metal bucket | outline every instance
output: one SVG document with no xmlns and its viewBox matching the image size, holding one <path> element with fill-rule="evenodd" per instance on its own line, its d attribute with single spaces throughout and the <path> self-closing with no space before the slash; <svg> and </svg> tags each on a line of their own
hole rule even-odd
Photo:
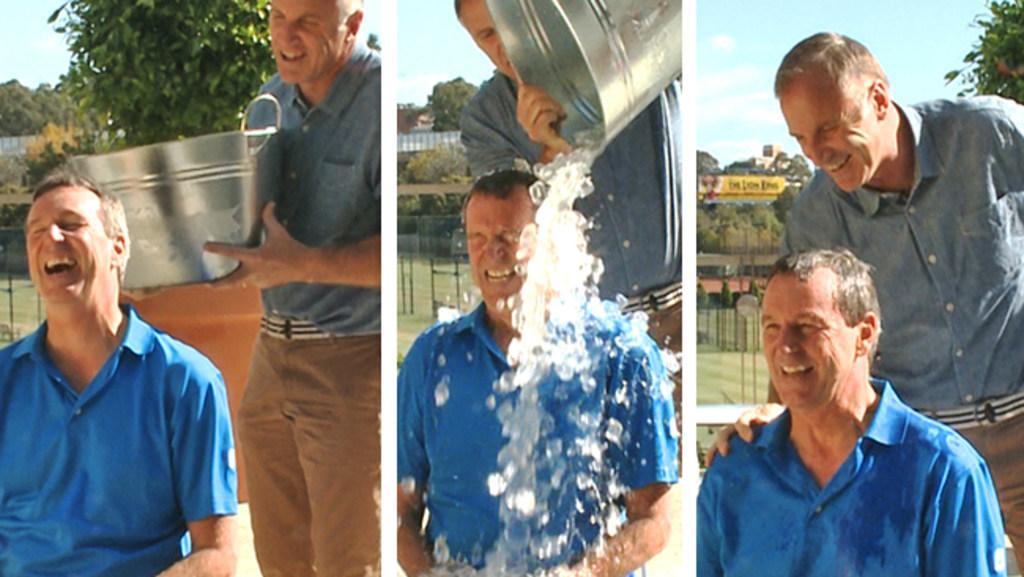
<svg viewBox="0 0 1024 577">
<path fill-rule="evenodd" d="M 206 282 L 228 275 L 239 265 L 237 260 L 203 252 L 203 243 L 210 241 L 253 246 L 260 243 L 262 226 L 260 212 L 265 203 L 275 198 L 280 176 L 281 148 L 277 135 L 280 125 L 280 106 L 272 96 L 264 95 L 254 100 L 249 107 L 262 100 L 272 100 L 278 110 L 276 126 L 248 131 L 243 121 L 242 130 L 138 147 L 103 155 L 76 157 L 71 160 L 73 167 L 123 203 L 131 240 L 131 252 L 123 287 L 127 289 L 163 287 Z"/>
<path fill-rule="evenodd" d="M 567 117 L 561 128 L 563 136 L 577 145 L 590 144 L 601 146 L 610 141 L 681 73 L 681 46 L 682 0 L 486 0 L 489 10 L 508 57 L 524 82 L 542 87 L 566 109 Z"/>
</svg>

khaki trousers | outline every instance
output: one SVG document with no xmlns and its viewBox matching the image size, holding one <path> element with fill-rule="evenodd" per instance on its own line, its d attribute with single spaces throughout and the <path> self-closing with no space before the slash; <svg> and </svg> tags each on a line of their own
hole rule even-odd
<svg viewBox="0 0 1024 577">
<path fill-rule="evenodd" d="M 995 484 L 1006 532 L 1013 545 L 1018 567 L 1024 568 L 1024 443 L 1024 415 L 1020 415 L 989 425 L 979 426 L 958 430 L 962 435 L 967 438 L 984 458 L 988 465 Z"/>
<path fill-rule="evenodd" d="M 246 466 L 254 540 L 258 563 L 264 577 L 331 577 L 375 575 L 380 572 L 380 335 L 306 340 L 284 340 L 261 334 L 256 341 L 246 390 L 239 409 L 238 430 Z"/>
</svg>

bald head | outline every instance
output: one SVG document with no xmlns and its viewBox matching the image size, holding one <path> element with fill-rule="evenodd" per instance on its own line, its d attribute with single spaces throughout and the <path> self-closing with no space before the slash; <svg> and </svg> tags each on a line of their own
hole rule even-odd
<svg viewBox="0 0 1024 577">
<path fill-rule="evenodd" d="M 844 90 L 855 80 L 879 80 L 888 87 L 889 82 L 880 64 L 864 45 L 846 36 L 830 32 L 823 32 L 811 36 L 801 41 L 788 52 L 780 65 L 776 75 L 774 89 L 777 99 L 794 79 L 809 74 L 830 80 L 834 85 Z"/>
</svg>

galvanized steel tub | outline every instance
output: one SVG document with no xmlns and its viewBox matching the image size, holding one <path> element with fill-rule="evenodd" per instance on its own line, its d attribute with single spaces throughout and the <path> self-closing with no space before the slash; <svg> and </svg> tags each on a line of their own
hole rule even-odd
<svg viewBox="0 0 1024 577">
<path fill-rule="evenodd" d="M 72 158 L 74 168 L 124 204 L 131 242 L 131 252 L 123 288 L 136 289 L 174 286 L 212 281 L 230 274 L 239 265 L 236 260 L 204 252 L 203 244 L 210 241 L 252 246 L 259 245 L 262 230 L 260 212 L 265 203 L 275 198 L 280 176 L 281 152 L 276 126 L 255 130 L 245 130 L 221 133 L 133 148 L 107 154 Z"/>
<path fill-rule="evenodd" d="M 563 137 L 577 145 L 590 144 L 602 146 L 611 140 L 681 73 L 681 48 L 682 0 L 486 0 L 489 10 L 508 57 L 525 83 L 542 87 L 565 108 L 567 116 L 561 128 Z"/>
</svg>

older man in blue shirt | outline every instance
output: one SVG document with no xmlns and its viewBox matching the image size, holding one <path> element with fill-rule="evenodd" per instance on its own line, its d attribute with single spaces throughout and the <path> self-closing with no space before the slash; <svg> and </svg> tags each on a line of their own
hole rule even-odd
<svg viewBox="0 0 1024 577">
<path fill-rule="evenodd" d="M 283 108 L 279 139 L 284 152 L 280 196 L 263 211 L 267 237 L 260 247 L 249 249 L 209 244 L 208 250 L 240 259 L 240 269 L 219 284 L 261 287 L 263 317 L 239 414 L 239 436 L 246 461 L 256 553 L 264 576 L 362 575 L 379 572 L 380 408 L 380 58 L 357 39 L 363 16 L 361 0 L 273 0 L 270 4 L 270 32 L 278 73 L 261 90 L 275 96 Z"/>
<path fill-rule="evenodd" d="M 872 353 L 881 329 L 879 309 L 868 267 L 847 251 L 818 250 L 780 258 L 766 288 L 762 323 L 765 356 L 776 392 L 789 410 L 763 429 L 753 445 L 734 438 L 730 457 L 716 460 L 702 482 L 698 505 L 698 576 L 888 577 L 893 576 L 949 577 L 1006 575 L 1003 533 L 996 497 L 986 465 L 966 441 L 953 430 L 915 412 L 902 403 L 888 382 L 869 378 Z"/>
<path fill-rule="evenodd" d="M 523 401 L 522 392 L 497 385 L 512 369 L 506 355 L 516 332 L 507 303 L 525 281 L 517 261 L 520 231 L 532 222 L 533 206 L 527 189 L 534 177 L 511 171 L 495 173 L 478 181 L 465 206 L 466 231 L 473 277 L 485 301 L 476 311 L 453 322 L 434 326 L 417 339 L 403 363 L 398 388 L 399 561 L 409 577 L 427 574 L 433 565 L 454 562 L 514 573 L 559 568 L 565 576 L 622 577 L 662 550 L 669 537 L 668 486 L 677 480 L 676 460 L 678 437 L 673 424 L 673 410 L 659 353 L 649 336 L 609 310 L 590 312 L 581 328 L 594 369 L 586 375 L 557 376 L 550 367 L 537 387 L 541 416 L 541 439 L 526 463 L 517 462 L 516 467 L 537 466 L 531 489 L 536 511 L 525 521 L 533 539 L 525 552 L 516 547 L 525 532 L 500 516 L 501 502 L 510 498 L 496 490 L 503 467 L 498 463 L 511 435 L 528 434 L 530 423 L 522 422 L 518 431 L 504 430 L 501 416 Z M 420 531 L 425 511 L 430 513 L 425 536 Z"/>
<path fill-rule="evenodd" d="M 615 300 L 619 294 L 629 299 L 627 310 L 645 310 L 650 316 L 651 334 L 659 344 L 678 352 L 681 344 L 681 217 L 682 192 L 681 183 L 682 120 L 678 81 L 637 116 L 605 149 L 592 165 L 593 193 L 577 202 L 576 209 L 594 222 L 588 245 L 603 262 L 604 272 L 599 287 L 602 298 Z M 556 130 L 563 108 L 540 88 L 519 83 L 494 28 L 485 0 L 457 0 L 455 4 L 460 22 L 497 69 L 493 77 L 484 84 L 462 113 L 460 127 L 471 170 L 476 178 L 496 170 L 528 167 L 551 161 L 557 153 L 569 150 L 569 145 Z"/>
<path fill-rule="evenodd" d="M 38 185 L 25 227 L 30 276 L 46 308 L 47 320 L 36 332 L 0 352 L 0 575 L 29 577 L 59 575 L 92 576 L 137 575 L 229 577 L 235 570 L 233 515 L 237 509 L 235 460 L 226 391 L 218 370 L 198 352 L 149 326 L 130 308 L 118 305 L 119 290 L 130 249 L 122 204 L 71 172 L 57 171 Z"/>
</svg>

